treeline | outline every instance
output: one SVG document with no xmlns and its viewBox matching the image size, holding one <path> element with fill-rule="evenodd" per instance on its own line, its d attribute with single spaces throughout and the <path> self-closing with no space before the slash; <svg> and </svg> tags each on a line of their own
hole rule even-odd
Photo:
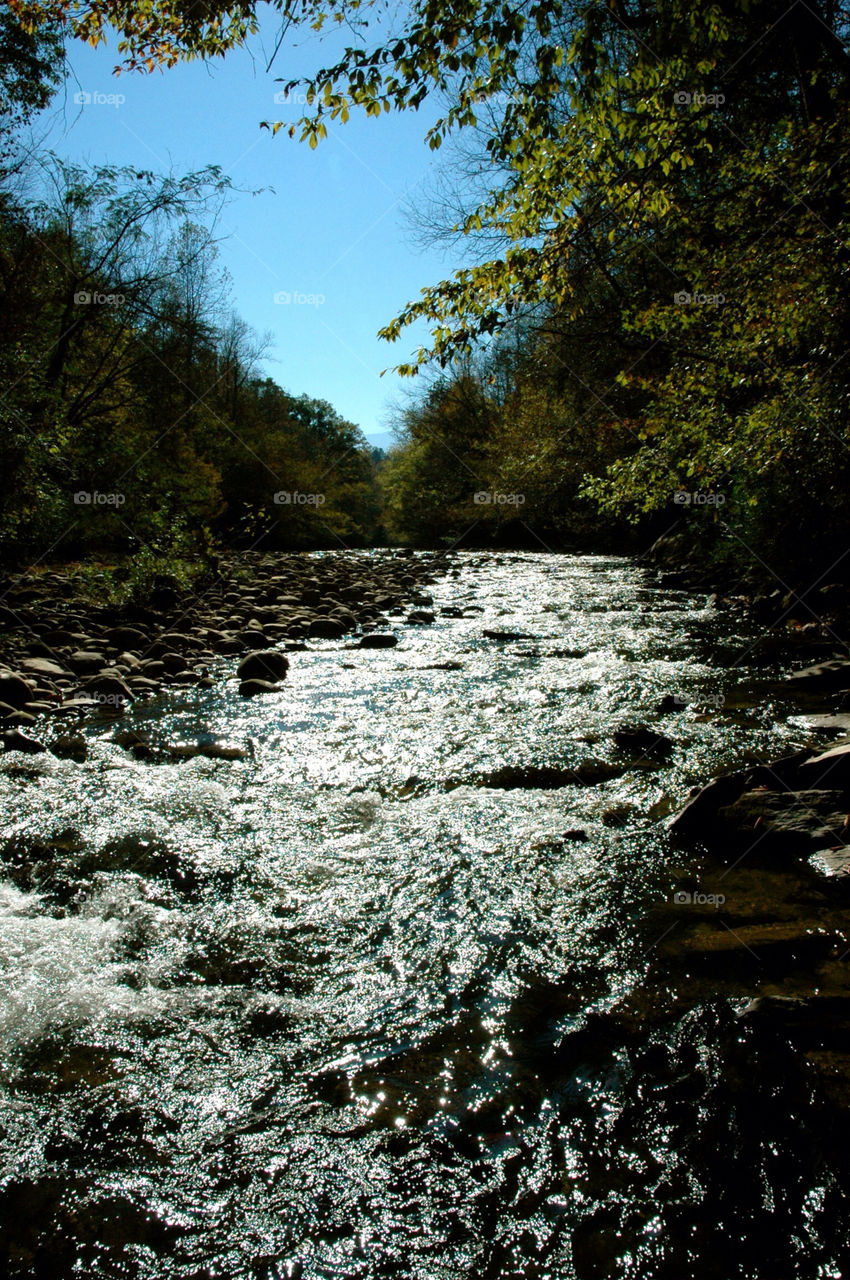
<svg viewBox="0 0 850 1280">
<path fill-rule="evenodd" d="M 497 83 L 502 103 L 479 117 L 445 172 L 478 171 L 490 189 L 483 200 L 453 198 L 428 216 L 447 239 L 461 226 L 469 254 L 482 244 L 481 263 L 459 271 L 386 328 L 387 337 L 398 338 L 408 321 L 426 317 L 437 327 L 429 358 L 443 365 L 442 377 L 401 417 L 406 441 L 391 459 L 387 485 L 394 529 L 426 540 L 439 534 L 439 510 L 452 537 L 483 515 L 477 534 L 518 514 L 539 536 L 602 540 L 626 521 L 644 546 L 665 533 L 672 556 L 785 579 L 788 574 L 846 576 L 850 565 L 850 68 L 848 5 L 758 3 L 694 7 L 679 3 L 550 7 L 535 31 L 528 6 L 518 6 L 517 66 Z M 475 507 L 472 495 L 478 489 L 526 495 L 521 508 Z M 473 21 L 487 29 L 483 7 Z"/>
<path fill-rule="evenodd" d="M 6 101 L 0 227 L 0 537 L 5 564 L 78 557 L 97 550 L 130 561 L 125 571 L 143 581 L 153 565 L 192 574 L 218 541 L 239 546 L 287 547 L 362 546 L 374 538 L 380 509 L 373 456 L 360 430 L 321 399 L 290 395 L 261 372 L 260 363 L 269 346 L 231 308 L 227 276 L 217 265 L 216 220 L 229 186 L 215 167 L 179 177 L 110 166 L 90 168 L 24 153 L 15 144 L 12 126 L 49 96 L 49 84 L 35 94 L 32 77 L 46 86 L 35 39 Z"/>
<path fill-rule="evenodd" d="M 510 344 L 502 342 L 450 374 L 435 378 L 397 417 L 398 446 L 390 450 L 381 468 L 385 526 L 391 539 L 423 546 L 524 546 L 539 550 L 625 550 L 639 542 L 625 519 L 600 515 L 598 504 L 583 491 L 588 474 L 601 475 L 618 454 L 614 434 L 590 430 L 576 416 L 576 405 L 557 383 L 553 359 L 546 366 L 545 355 L 531 333 L 517 333 Z"/>
<path fill-rule="evenodd" d="M 88 174 L 48 165 L 52 198 L 7 200 L 2 210 L 4 314 L 0 356 L 8 390 L 0 419 L 8 465 L 0 483 L 1 530 L 13 548 L 36 547 L 72 513 L 74 490 L 127 485 L 125 507 L 96 515 L 116 538 L 170 536 L 182 524 L 231 538 L 311 539 L 319 522 L 348 543 L 388 535 L 424 544 L 498 540 L 573 547 L 644 546 L 662 535 L 675 558 L 775 576 L 847 575 L 850 542 L 850 2 L 787 4 L 782 0 L 695 6 L 684 0 L 578 5 L 562 0 L 455 6 L 452 0 L 411 0 L 389 37 L 376 0 L 275 0 L 283 30 L 330 17 L 359 21 L 364 40 L 302 83 L 306 116 L 290 131 L 317 145 L 332 119 L 416 108 L 436 88 L 447 106 L 427 140 L 449 154 L 445 207 L 427 210 L 431 235 L 465 244 L 469 264 L 407 305 L 382 333 L 393 342 L 421 319 L 431 326 L 431 344 L 400 369 L 438 369 L 400 416 L 401 439 L 377 478 L 361 437 L 326 406 L 296 402 L 256 374 L 263 344 L 226 310 L 213 260 L 215 208 L 227 185 L 214 169 L 179 180 L 108 170 Z M 105 0 L 81 18 L 69 0 L 15 0 L 35 20 L 57 19 L 86 39 L 105 22 L 125 32 L 128 65 L 225 52 L 243 37 L 253 4 L 213 0 L 202 20 L 148 18 L 135 0 Z M 20 76 L 0 68 L 0 88 L 19 116 L 31 109 L 50 78 L 31 49 L 26 59 L 14 37 L 6 52 Z M 324 506 L 292 510 L 275 526 L 274 492 L 326 493 Z M 125 301 L 78 305 L 80 290 Z"/>
</svg>

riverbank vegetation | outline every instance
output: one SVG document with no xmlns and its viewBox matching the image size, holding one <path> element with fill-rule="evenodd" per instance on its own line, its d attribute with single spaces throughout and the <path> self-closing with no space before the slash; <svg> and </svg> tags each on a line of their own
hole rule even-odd
<svg viewBox="0 0 850 1280">
<path fill-rule="evenodd" d="M 215 213 L 227 184 L 214 169 L 181 178 L 46 165 L 48 195 L 34 201 L 15 195 L 16 164 L 7 154 L 2 223 L 4 314 L 0 352 L 8 392 L 1 421 L 7 465 L 0 494 L 0 520 L 10 554 L 29 555 L 59 521 L 80 514 L 66 545 L 120 544 L 126 534 L 119 509 L 73 511 L 74 493 L 92 491 L 92 460 L 108 458 L 134 509 L 133 535 L 154 551 L 174 537 L 277 540 L 281 545 L 362 544 L 383 537 L 425 545 L 498 541 L 581 548 L 646 545 L 663 536 L 675 558 L 798 578 L 813 564 L 837 577 L 850 535 L 847 408 L 850 57 L 848 5 L 626 3 L 414 3 L 389 25 L 375 5 L 343 0 L 276 1 L 284 26 L 352 21 L 358 37 L 340 60 L 297 85 L 308 105 L 299 125 L 267 127 L 320 146 L 329 119 L 415 108 L 431 93 L 446 104 L 426 140 L 444 153 L 450 198 L 429 210 L 430 234 L 457 241 L 462 266 L 388 321 L 382 335 L 397 343 L 414 321 L 428 320 L 433 341 L 398 367 L 426 382 L 399 415 L 400 440 L 378 474 L 362 436 L 321 401 L 296 401 L 257 372 L 264 344 L 233 314 L 215 260 Z M 251 33 L 256 11 L 247 0 L 205 6 L 202 15 L 158 3 L 13 0 L 31 41 L 4 82 L 6 139 L 57 82 L 49 47 L 61 31 L 96 42 L 112 23 L 127 67 L 151 68 L 193 56 L 220 56 Z M 278 492 L 325 495 L 322 507 L 292 503 L 281 522 Z M 75 297 L 123 292 L 124 303 L 77 305 Z"/>
</svg>

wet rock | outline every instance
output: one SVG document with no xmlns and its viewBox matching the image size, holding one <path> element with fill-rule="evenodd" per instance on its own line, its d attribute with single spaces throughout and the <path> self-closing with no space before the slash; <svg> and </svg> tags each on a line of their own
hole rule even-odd
<svg viewBox="0 0 850 1280">
<path fill-rule="evenodd" d="M 835 847 L 820 849 L 809 859 L 809 865 L 816 874 L 830 880 L 850 883 L 850 847 L 844 844 Z"/>
<path fill-rule="evenodd" d="M 91 651 L 77 650 L 67 658 L 68 665 L 75 674 L 91 674 L 102 669 L 106 661 L 104 654 Z"/>
<path fill-rule="evenodd" d="M 803 854 L 818 848 L 845 844 L 848 834 L 847 811 L 842 792 L 834 790 L 776 791 L 758 789 L 745 792 L 731 804 L 720 808 L 718 816 L 729 835 L 737 840 L 766 846 L 764 852 L 780 851 Z"/>
<path fill-rule="evenodd" d="M 262 630 L 254 629 L 246 629 L 238 632 L 236 638 L 245 646 L 250 650 L 255 651 L 263 649 L 268 642 L 266 637 Z"/>
<path fill-rule="evenodd" d="M 789 997 L 773 995 L 755 997 L 737 1016 L 742 1024 L 774 1029 L 791 1038 L 797 1050 L 807 1051 L 816 1048 L 833 1048 L 846 1052 L 850 1051 L 850 998 L 846 995 L 816 995 L 801 997 Z"/>
<path fill-rule="evenodd" d="M 161 640 L 172 649 L 176 651 L 188 649 L 193 650 L 204 648 L 201 640 L 194 636 L 178 632 L 167 632 L 162 635 Z"/>
<path fill-rule="evenodd" d="M 7 703 L 0 702 L 0 722 L 15 714 L 16 709 Z"/>
<path fill-rule="evenodd" d="M 627 803 L 623 803 L 605 809 L 602 814 L 602 821 L 603 825 L 609 828 L 622 828 L 626 826 L 630 818 L 638 812 L 636 806 Z"/>
<path fill-rule="evenodd" d="M 361 636 L 361 637 L 356 647 L 364 649 L 382 649 L 394 647 L 398 644 L 398 637 L 391 633 L 380 633 L 375 632 Z"/>
<path fill-rule="evenodd" d="M 249 749 L 223 743 L 211 742 L 198 742 L 186 744 L 175 744 L 167 748 L 168 753 L 176 760 L 182 760 L 202 757 L 217 760 L 234 761 L 248 759 L 251 755 Z"/>
<path fill-rule="evenodd" d="M 348 628 L 345 623 L 334 617 L 329 616 L 322 618 L 316 618 L 310 623 L 308 634 L 311 638 L 338 639 L 345 635 Z"/>
<path fill-rule="evenodd" d="M 714 779 L 704 787 L 695 789 L 694 793 L 680 812 L 670 821 L 669 828 L 671 834 L 683 838 L 698 838 L 706 834 L 716 823 L 718 811 L 721 805 L 730 804 L 741 794 L 745 786 L 745 774 L 741 771 Z"/>
<path fill-rule="evenodd" d="M 284 654 L 277 650 L 260 650 L 247 654 L 237 666 L 237 674 L 243 682 L 254 680 L 266 681 L 274 683 L 285 678 L 289 667 L 289 660 Z"/>
<path fill-rule="evenodd" d="M 85 682 L 81 689 L 84 693 L 104 705 L 120 706 L 126 703 L 132 703 L 135 699 L 133 694 L 125 682 L 117 676 L 102 673 Z"/>
<path fill-rule="evenodd" d="M 669 694 L 664 696 L 656 706 L 656 712 L 659 714 L 669 714 L 686 710 L 689 704 L 686 699 L 678 695 Z"/>
<path fill-rule="evenodd" d="M 23 709 L 14 711 L 6 718 L 5 723 L 11 726 L 28 726 L 36 723 L 36 713 L 29 709 Z"/>
<path fill-rule="evenodd" d="M 816 921 L 804 919 L 761 924 L 735 924 L 732 929 L 702 924 L 684 935 L 677 932 L 670 934 L 660 945 L 661 954 L 677 966 L 685 966 L 689 973 L 722 977 L 765 976 L 779 977 L 801 968 L 812 968 L 823 962 L 838 945 L 847 946 L 841 934 L 820 929 Z"/>
<path fill-rule="evenodd" d="M 623 775 L 625 768 L 605 761 L 589 760 L 572 767 L 533 766 L 507 766 L 485 773 L 476 775 L 471 779 L 454 779 L 447 784 L 447 790 L 464 785 L 473 785 L 503 790 L 518 789 L 532 789 L 551 790 L 576 785 L 591 786 Z"/>
<path fill-rule="evenodd" d="M 174 674 L 186 670 L 187 666 L 187 660 L 185 655 L 170 651 L 162 655 L 160 661 L 165 671 L 170 674 Z"/>
<path fill-rule="evenodd" d="M 21 660 L 20 667 L 22 671 L 38 676 L 54 677 L 69 674 L 66 670 L 55 661 L 47 658 L 38 657 Z"/>
<path fill-rule="evenodd" d="M 850 689 L 850 658 L 836 658 L 792 673 L 787 680 L 788 685 L 795 689 L 827 692 L 837 690 Z"/>
<path fill-rule="evenodd" d="M 245 697 L 252 697 L 267 693 L 280 692 L 279 685 L 267 680 L 256 678 L 251 678 L 242 681 L 239 686 L 239 695 Z"/>
<path fill-rule="evenodd" d="M 38 754 L 48 750 L 42 742 L 27 735 L 16 728 L 6 731 L 3 735 L 4 751 L 9 752 L 15 751 L 27 754 Z"/>
<path fill-rule="evenodd" d="M 96 700 L 81 693 L 76 693 L 70 700 L 60 703 L 57 709 L 57 714 L 68 714 L 72 712 L 80 713 L 92 710 L 100 705 Z"/>
<path fill-rule="evenodd" d="M 35 686 L 18 674 L 7 673 L 0 676 L 0 701 L 16 710 L 22 709 L 26 704 L 32 700 L 35 694 Z"/>
<path fill-rule="evenodd" d="M 77 763 L 84 763 L 88 757 L 88 747 L 84 738 L 78 735 L 62 735 L 54 740 L 50 745 L 51 753 L 61 759 L 69 759 Z"/>
<path fill-rule="evenodd" d="M 850 742 L 838 744 L 827 751 L 819 754 L 801 764 L 797 772 L 796 782 L 800 788 L 819 788 L 824 787 L 846 791 L 850 790 Z"/>
<path fill-rule="evenodd" d="M 850 734 L 850 713 L 840 713 L 836 714 L 829 714 L 809 715 L 802 718 L 807 728 L 825 736 L 841 734 L 845 735 Z"/>
<path fill-rule="evenodd" d="M 483 629 L 482 637 L 500 642 L 507 642 L 531 640 L 537 638 L 529 633 L 515 631 L 495 629 Z"/>
<path fill-rule="evenodd" d="M 157 691 L 160 687 L 159 683 L 155 680 L 142 676 L 133 675 L 128 677 L 127 683 L 132 692 L 137 693 L 152 693 Z"/>
<path fill-rule="evenodd" d="M 107 630 L 106 639 L 110 646 L 116 649 L 127 649 L 138 651 L 146 648 L 149 642 L 149 636 L 139 629 L 129 626 L 120 626 Z"/>
<path fill-rule="evenodd" d="M 423 609 L 414 609 L 408 613 L 406 620 L 405 618 L 406 623 L 416 625 L 429 625 L 435 621 L 435 615 L 432 611 Z"/>
<path fill-rule="evenodd" d="M 638 726 L 624 726 L 615 731 L 613 737 L 617 747 L 633 756 L 644 757 L 655 761 L 666 760 L 672 753 L 674 744 L 670 739 L 648 727 Z"/>
</svg>

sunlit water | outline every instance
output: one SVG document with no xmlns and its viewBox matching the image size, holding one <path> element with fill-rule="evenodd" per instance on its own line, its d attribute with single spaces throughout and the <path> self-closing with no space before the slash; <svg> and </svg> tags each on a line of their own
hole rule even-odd
<svg viewBox="0 0 850 1280">
<path fill-rule="evenodd" d="M 466 554 L 431 588 L 439 618 L 432 627 L 397 626 L 397 649 L 360 652 L 330 641 L 297 653 L 279 694 L 240 700 L 232 661 L 214 691 L 179 691 L 121 721 L 177 742 L 204 734 L 252 749 L 247 761 L 140 762 L 114 740 L 114 722 L 92 723 L 87 763 L 9 754 L 0 761 L 5 880 L 0 886 L 0 1052 L 3 1062 L 1 1231 L 13 1276 L 483 1279 L 488 1277 L 837 1277 L 832 1179 L 808 1144 L 799 1099 L 769 1056 L 735 1032 L 733 1001 L 683 1002 L 672 988 L 639 1013 L 654 961 L 653 905 L 667 901 L 687 859 L 669 849 L 663 818 L 693 785 L 742 757 L 780 752 L 790 739 L 746 662 L 750 640 L 697 598 L 656 588 L 640 568 L 613 558 Z M 549 789 L 487 787 L 508 766 L 584 767 L 619 763 L 619 777 Z M 675 742 L 669 762 L 632 762 L 612 743 L 622 724 L 651 724 Z M 660 715 L 657 704 L 668 694 L 690 701 L 688 710 Z M 522 641 L 484 639 L 486 628 L 528 633 Z M 476 612 L 443 617 L 444 605 Z"/>
</svg>

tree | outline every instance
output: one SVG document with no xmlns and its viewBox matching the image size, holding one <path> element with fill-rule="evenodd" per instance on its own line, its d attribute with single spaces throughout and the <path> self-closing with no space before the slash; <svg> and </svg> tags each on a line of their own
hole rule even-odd
<svg viewBox="0 0 850 1280">
<path fill-rule="evenodd" d="M 571 421 L 603 442 L 595 455 L 610 458 L 603 474 L 589 472 L 585 490 L 610 511 L 660 512 L 681 483 L 715 494 L 723 484 L 740 541 L 768 537 L 776 518 L 791 531 L 801 507 L 811 514 L 827 477 L 840 486 L 848 447 L 845 355 L 849 330 L 850 165 L 845 144 L 850 124 L 850 2 L 765 0 L 692 6 L 683 0 L 546 1 L 418 0 L 392 18 L 376 0 L 276 0 L 283 28 L 349 23 L 357 38 L 335 63 L 285 87 L 304 91 L 308 110 L 289 132 L 314 146 L 327 134 L 327 121 L 419 107 L 429 93 L 442 96 L 447 106 L 425 136 L 434 150 L 456 132 L 483 127 L 484 187 L 471 207 L 460 209 L 459 233 L 485 237 L 493 252 L 426 290 L 381 331 L 392 342 L 421 318 L 431 323 L 432 340 L 398 369 L 411 374 L 428 360 L 448 369 L 522 316 L 537 321 L 550 361 L 557 349 L 577 355 L 595 328 L 604 332 L 597 359 L 564 362 L 570 376 L 556 375 L 552 389 Z M 135 0 L 15 0 L 16 9 L 27 22 L 68 20 L 75 34 L 97 42 L 110 22 L 119 32 L 126 66 L 140 66 L 224 53 L 256 27 L 252 4 L 213 3 L 200 9 L 166 0 L 143 5 Z M 838 530 L 850 525 L 846 500 L 839 498 Z"/>
<path fill-rule="evenodd" d="M 34 30 L 27 30 L 7 3 L 0 5 L 0 177 L 7 181 L 11 160 L 15 151 L 15 133 L 28 123 L 36 112 L 46 107 L 63 78 L 64 54 L 60 26 L 51 23 L 41 24 Z"/>
</svg>

